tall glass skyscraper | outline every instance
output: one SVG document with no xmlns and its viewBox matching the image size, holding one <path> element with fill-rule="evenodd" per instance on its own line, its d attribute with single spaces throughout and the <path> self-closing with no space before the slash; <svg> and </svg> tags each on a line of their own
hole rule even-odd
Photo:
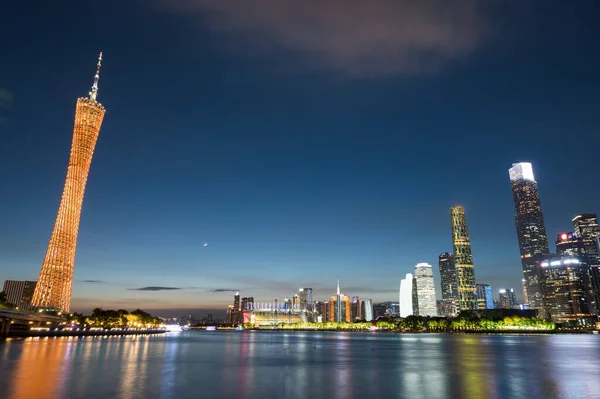
<svg viewBox="0 0 600 399">
<path fill-rule="evenodd" d="M 427 263 L 418 263 L 415 267 L 415 276 L 414 278 L 416 287 L 417 297 L 418 311 L 417 315 L 422 316 L 426 316 L 437 317 L 437 311 L 435 289 L 432 266 Z"/>
<path fill-rule="evenodd" d="M 513 164 L 509 171 L 515 209 L 515 219 L 517 235 L 520 251 L 525 288 L 524 297 L 530 308 L 539 310 L 540 314 L 544 314 L 544 299 L 541 287 L 541 280 L 539 264 L 549 252 L 547 237 L 537 183 L 534 177 L 531 163 L 522 162 Z"/>
<path fill-rule="evenodd" d="M 413 281 L 414 279 L 412 273 L 407 273 L 405 278 L 401 280 L 400 287 L 399 296 L 399 300 L 400 316 L 405 317 L 413 315 Z"/>
<path fill-rule="evenodd" d="M 361 319 L 367 321 L 371 321 L 374 319 L 373 306 L 372 300 L 367 298 L 363 298 L 360 302 L 360 309 Z"/>
<path fill-rule="evenodd" d="M 600 228 L 598 222 L 597 214 L 578 214 L 573 219 L 574 231 L 581 241 L 583 252 L 583 256 L 589 268 L 593 292 L 594 302 L 596 314 L 600 314 L 600 244 L 599 240 L 600 236 Z"/>
<path fill-rule="evenodd" d="M 456 271 L 454 257 L 452 254 L 446 252 L 439 255 L 438 263 L 441 282 L 441 289 L 443 305 L 442 308 L 448 311 L 443 315 L 452 316 L 456 314 L 458 297 L 458 292 Z"/>
<path fill-rule="evenodd" d="M 495 309 L 494 305 L 493 294 L 491 286 L 487 284 L 476 284 L 477 300 L 478 305 L 478 309 L 482 310 L 485 309 Z"/>
<path fill-rule="evenodd" d="M 473 261 L 470 241 L 466 221 L 464 209 L 460 206 L 451 207 L 451 215 L 454 257 L 457 277 L 458 299 L 458 306 L 459 310 L 472 310 L 477 309 L 476 292 L 476 286 Z"/>
</svg>

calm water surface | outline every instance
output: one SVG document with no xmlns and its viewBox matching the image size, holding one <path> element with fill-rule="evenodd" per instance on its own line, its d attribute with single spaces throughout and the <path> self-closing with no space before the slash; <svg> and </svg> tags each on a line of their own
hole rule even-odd
<svg viewBox="0 0 600 399">
<path fill-rule="evenodd" d="M 428 398 L 600 398 L 600 337 L 591 335 L 519 336 L 452 335 L 357 333 L 209 332 L 192 331 L 158 336 L 24 339 L 0 342 L 0 398 L 7 398 L 214 398 Z"/>
</svg>

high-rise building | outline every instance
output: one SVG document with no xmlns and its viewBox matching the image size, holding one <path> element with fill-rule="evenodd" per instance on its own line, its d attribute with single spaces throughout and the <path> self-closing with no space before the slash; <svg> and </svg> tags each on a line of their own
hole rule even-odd
<svg viewBox="0 0 600 399">
<path fill-rule="evenodd" d="M 514 163 L 509 172 L 515 209 L 515 223 L 521 258 L 525 288 L 524 296 L 531 309 L 538 309 L 540 314 L 544 314 L 544 298 L 541 288 L 541 278 L 539 264 L 544 257 L 549 254 L 548 242 L 537 182 L 535 181 L 531 163 Z"/>
<path fill-rule="evenodd" d="M 505 309 L 511 309 L 515 308 L 516 300 L 515 290 L 512 288 L 508 289 L 500 289 L 499 292 L 499 296 L 500 308 Z"/>
<path fill-rule="evenodd" d="M 227 309 L 226 320 L 226 324 L 233 325 L 231 324 L 235 324 L 234 307 L 233 305 L 229 305 Z"/>
<path fill-rule="evenodd" d="M 432 266 L 427 263 L 418 263 L 415 267 L 415 283 L 417 295 L 417 299 L 418 311 L 417 315 L 422 316 L 427 316 L 436 317 L 437 315 L 436 297 Z"/>
<path fill-rule="evenodd" d="M 557 235 L 557 238 L 555 243 L 556 249 L 558 255 L 573 256 L 584 256 L 584 250 L 582 241 L 575 233 L 571 232 L 565 232 Z"/>
<path fill-rule="evenodd" d="M 367 321 L 372 321 L 374 318 L 374 313 L 372 300 L 367 298 L 363 298 L 360 302 L 360 311 L 361 319 Z"/>
<path fill-rule="evenodd" d="M 338 282 L 337 287 L 337 292 L 336 296 L 331 296 L 329 303 L 329 320 L 335 322 L 351 322 L 351 306 L 350 297 L 340 292 L 339 280 Z"/>
<path fill-rule="evenodd" d="M 242 316 L 240 300 L 240 296 L 239 292 L 236 292 L 234 296 L 234 300 L 232 313 L 232 317 L 233 323 L 238 323 L 242 322 Z"/>
<path fill-rule="evenodd" d="M 451 207 L 452 234 L 455 265 L 457 277 L 458 299 L 458 306 L 459 310 L 473 310 L 477 309 L 476 294 L 476 286 L 474 268 L 471 246 L 468 232 L 464 209 L 460 206 Z"/>
<path fill-rule="evenodd" d="M 584 239 L 573 232 L 559 233 L 556 240 L 556 251 L 557 255 L 575 257 L 582 259 L 586 266 L 586 274 L 588 274 L 590 283 L 588 287 L 586 284 L 586 296 L 588 301 L 592 304 L 590 308 L 590 313 L 596 314 L 596 303 L 597 293 L 594 274 L 598 267 L 598 259 L 593 252 L 593 247 L 586 248 Z M 594 266 L 590 267 L 589 262 L 596 263 Z M 591 252 L 586 253 L 586 249 Z"/>
<path fill-rule="evenodd" d="M 590 284 L 588 268 L 583 257 L 564 256 L 551 256 L 546 257 L 541 263 L 542 288 L 544 293 L 545 298 L 546 312 L 554 322 L 560 323 L 570 321 L 578 321 L 584 319 L 590 320 L 592 317 L 590 298 L 587 293 L 589 292 Z"/>
<path fill-rule="evenodd" d="M 487 284 L 476 284 L 477 302 L 479 310 L 488 309 L 494 309 L 494 305 L 493 294 L 491 286 Z"/>
<path fill-rule="evenodd" d="M 452 254 L 446 252 L 439 255 L 438 262 L 441 281 L 442 305 L 442 309 L 444 309 L 444 315 L 448 316 L 452 316 L 456 315 L 457 311 L 458 292 L 456 271 L 454 257 Z"/>
<path fill-rule="evenodd" d="M 300 302 L 300 310 L 307 311 L 312 311 L 313 305 L 313 289 L 311 288 L 300 288 L 299 290 L 299 294 L 298 294 Z"/>
<path fill-rule="evenodd" d="M 589 269 L 593 294 L 593 298 L 595 306 L 595 313 L 600 314 L 600 228 L 598 224 L 598 219 L 596 214 L 578 214 L 573 219 L 574 231 L 581 241 L 583 249 L 583 256 Z"/>
<path fill-rule="evenodd" d="M 6 296 L 6 303 L 16 306 L 21 310 L 32 310 L 33 308 L 31 302 L 37 282 L 35 281 L 24 281 L 6 280 L 3 286 L 3 290 Z"/>
<path fill-rule="evenodd" d="M 353 296 L 351 300 L 351 321 L 360 320 L 360 301 L 358 296 Z"/>
<path fill-rule="evenodd" d="M 413 315 L 413 282 L 414 278 L 412 273 L 407 273 L 405 278 L 401 280 L 399 293 L 399 297 L 400 317 L 405 317 Z"/>
<path fill-rule="evenodd" d="M 254 302 L 254 298 L 252 297 L 245 297 L 241 298 L 241 308 L 242 312 L 252 310 Z"/>
<path fill-rule="evenodd" d="M 88 98 L 81 98 L 77 100 L 72 146 L 65 184 L 57 216 L 32 301 L 33 306 L 43 308 L 53 308 L 68 312 L 70 307 L 75 256 L 81 211 L 86 184 L 93 154 L 105 111 L 104 107 L 96 101 L 98 89 L 99 74 L 102 57 L 101 52 L 92 89 Z"/>
</svg>

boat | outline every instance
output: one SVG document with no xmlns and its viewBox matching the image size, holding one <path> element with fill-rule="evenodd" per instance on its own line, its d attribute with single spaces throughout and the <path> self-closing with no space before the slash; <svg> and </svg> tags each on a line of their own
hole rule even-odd
<svg viewBox="0 0 600 399">
<path fill-rule="evenodd" d="M 235 329 L 235 331 L 242 331 L 244 330 L 242 326 L 237 326 Z"/>
<path fill-rule="evenodd" d="M 179 332 L 183 331 L 183 329 L 180 325 L 175 323 L 171 323 L 166 325 L 166 331 L 169 332 Z"/>
<path fill-rule="evenodd" d="M 216 331 L 216 326 L 207 326 L 206 329 L 206 331 Z"/>
</svg>

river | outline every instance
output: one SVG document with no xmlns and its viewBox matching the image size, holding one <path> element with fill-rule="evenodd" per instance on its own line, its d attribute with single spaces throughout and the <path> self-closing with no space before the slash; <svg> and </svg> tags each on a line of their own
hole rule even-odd
<svg viewBox="0 0 600 399">
<path fill-rule="evenodd" d="M 361 398 L 499 398 L 600 398 L 600 335 L 474 335 L 294 332 L 219 332 L 189 331 L 155 336 L 8 339 L 0 342 L 0 398 L 73 398 L 233 398 L 237 399 L 272 398 Z"/>
</svg>

